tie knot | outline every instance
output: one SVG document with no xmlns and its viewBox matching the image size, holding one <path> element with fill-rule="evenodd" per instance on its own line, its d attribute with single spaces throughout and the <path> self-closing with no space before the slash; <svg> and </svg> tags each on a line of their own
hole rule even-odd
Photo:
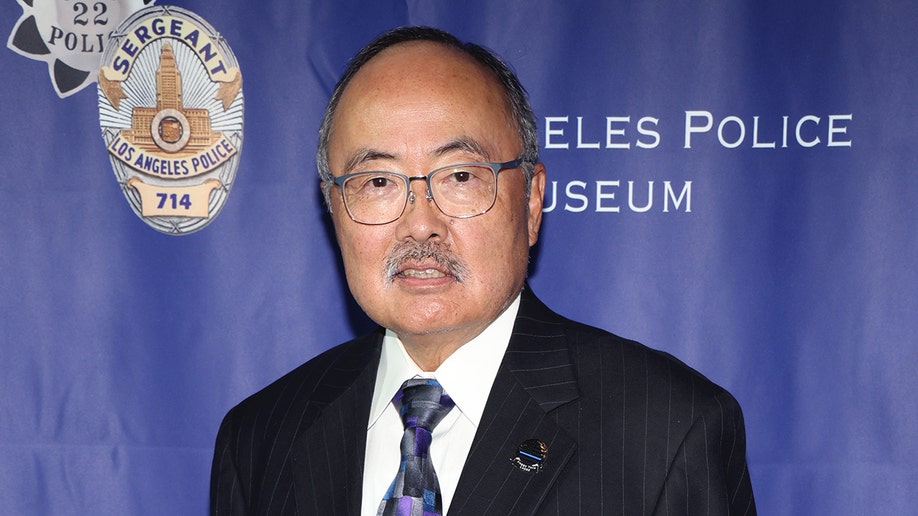
<svg viewBox="0 0 918 516">
<path fill-rule="evenodd" d="M 455 405 L 452 400 L 436 379 L 415 378 L 406 381 L 392 400 L 400 414 L 406 429 L 419 427 L 431 432 Z"/>
</svg>

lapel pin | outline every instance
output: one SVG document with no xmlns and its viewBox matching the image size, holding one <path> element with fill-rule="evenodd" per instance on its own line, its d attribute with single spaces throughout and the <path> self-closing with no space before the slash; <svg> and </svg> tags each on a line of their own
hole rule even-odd
<svg viewBox="0 0 918 516">
<path fill-rule="evenodd" d="M 544 461 L 547 455 L 547 444 L 541 440 L 535 439 L 528 439 L 521 444 L 517 453 L 510 461 L 524 472 L 540 472 L 544 465 Z"/>
</svg>

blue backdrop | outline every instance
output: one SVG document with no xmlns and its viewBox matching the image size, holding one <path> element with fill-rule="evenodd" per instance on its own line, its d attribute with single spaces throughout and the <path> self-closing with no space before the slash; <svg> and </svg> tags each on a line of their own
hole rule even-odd
<svg viewBox="0 0 918 516">
<path fill-rule="evenodd" d="M 115 179 L 100 132 L 95 84 L 58 98 L 47 57 L 0 50 L 0 435 L 0 514 L 205 514 L 213 440 L 225 410 L 294 366 L 371 326 L 349 299 L 319 197 L 314 162 L 317 129 L 327 97 L 350 55 L 382 30 L 405 24 L 432 24 L 492 48 L 513 64 L 531 94 L 550 180 L 543 231 L 530 277 L 534 290 L 557 311 L 675 354 L 735 394 L 745 410 L 750 472 L 761 514 L 913 514 L 918 474 L 918 374 L 918 182 L 915 121 L 918 117 L 918 4 L 907 1 L 639 2 L 615 1 L 300 1 L 175 1 L 204 18 L 224 36 L 236 54 L 244 78 L 245 136 L 236 183 L 219 217 L 197 233 L 178 237 L 160 234 L 133 214 Z M 24 13 L 51 7 L 52 0 L 1 0 L 0 30 L 11 35 Z M 73 17 L 74 2 L 60 0 L 59 18 Z"/>
</svg>

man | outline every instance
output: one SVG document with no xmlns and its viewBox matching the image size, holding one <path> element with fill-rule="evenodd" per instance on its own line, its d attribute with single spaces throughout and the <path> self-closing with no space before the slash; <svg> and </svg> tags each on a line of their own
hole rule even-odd
<svg viewBox="0 0 918 516">
<path fill-rule="evenodd" d="M 396 514 L 399 507 L 425 514 L 755 514 L 755 507 L 746 465 L 743 419 L 737 402 L 726 392 L 669 355 L 563 318 L 547 309 L 525 284 L 529 250 L 538 238 L 545 181 L 531 108 L 514 74 L 489 52 L 431 28 L 402 28 L 380 36 L 356 55 L 332 95 L 320 133 L 318 163 L 351 294 L 381 329 L 321 354 L 235 407 L 225 418 L 216 443 L 211 492 L 213 514 Z M 409 399 L 418 385 L 432 393 L 420 403 Z"/>
</svg>

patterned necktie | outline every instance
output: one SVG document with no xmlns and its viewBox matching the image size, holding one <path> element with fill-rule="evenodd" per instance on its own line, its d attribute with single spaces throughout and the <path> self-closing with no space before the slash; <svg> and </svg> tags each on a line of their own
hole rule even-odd
<svg viewBox="0 0 918 516">
<path fill-rule="evenodd" d="M 398 473 L 386 493 L 377 512 L 377 516 L 438 516 L 442 514 L 442 501 L 438 480 L 431 461 L 428 455 L 433 429 L 455 405 L 451 398 L 444 392 L 441 385 L 434 379 L 415 378 L 406 381 L 393 399 L 393 403 L 400 413 L 405 429 L 401 442 L 401 460 Z"/>
</svg>

